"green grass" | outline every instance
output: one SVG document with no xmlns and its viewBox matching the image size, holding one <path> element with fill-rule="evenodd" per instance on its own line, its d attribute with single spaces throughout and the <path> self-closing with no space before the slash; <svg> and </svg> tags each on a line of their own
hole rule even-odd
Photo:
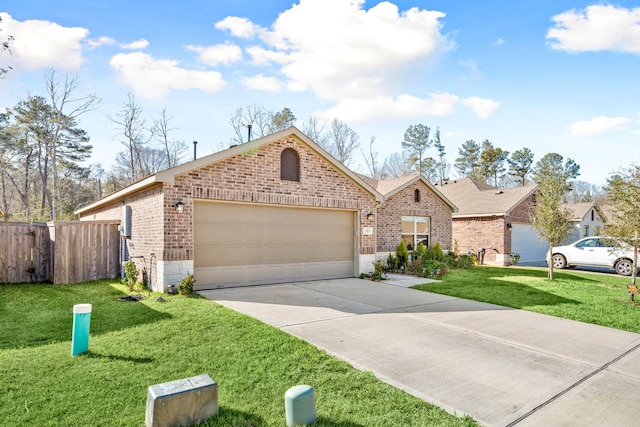
<svg viewBox="0 0 640 427">
<path fill-rule="evenodd" d="M 451 270 L 441 282 L 415 286 L 416 289 L 536 312 L 569 319 L 640 333 L 640 306 L 631 302 L 626 287 L 631 279 L 618 276 L 588 273 L 569 270 L 554 271 L 554 281 L 547 280 L 547 270 L 542 268 L 495 267 L 480 266 L 469 270 Z"/>
<path fill-rule="evenodd" d="M 156 302 L 154 296 L 142 302 L 117 302 L 113 299 L 126 294 L 124 286 L 106 281 L 70 286 L 32 285 L 1 285 L 0 290 L 0 417 L 2 426 L 144 426 L 147 386 L 207 373 L 218 383 L 220 415 L 206 420 L 202 426 L 285 426 L 284 394 L 287 389 L 297 384 L 311 384 L 315 390 L 319 426 L 477 426 L 469 417 L 459 418 L 376 379 L 373 374 L 360 371 L 301 340 L 263 323 L 202 298 L 166 297 L 167 303 Z M 79 303 L 92 303 L 90 344 L 88 354 L 71 357 L 72 306 Z"/>
</svg>

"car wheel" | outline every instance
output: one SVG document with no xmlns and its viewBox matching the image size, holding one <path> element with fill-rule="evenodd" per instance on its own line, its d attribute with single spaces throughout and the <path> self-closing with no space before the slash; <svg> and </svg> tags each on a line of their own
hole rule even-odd
<svg viewBox="0 0 640 427">
<path fill-rule="evenodd" d="M 563 255 L 559 254 L 555 254 L 554 256 L 553 254 L 552 261 L 553 267 L 558 269 L 562 269 L 566 268 L 567 264 L 566 259 Z"/>
<path fill-rule="evenodd" d="M 619 261 L 615 264 L 615 269 L 617 273 L 623 276 L 630 276 L 632 272 L 633 267 L 633 263 L 631 260 L 627 259 L 623 259 Z"/>
</svg>

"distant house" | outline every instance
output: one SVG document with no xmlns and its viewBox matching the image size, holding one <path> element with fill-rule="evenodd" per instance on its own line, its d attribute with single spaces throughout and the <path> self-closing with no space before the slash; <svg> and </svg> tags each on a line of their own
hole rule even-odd
<svg viewBox="0 0 640 427">
<path fill-rule="evenodd" d="M 453 216 L 452 233 L 454 247 L 460 252 L 470 252 L 477 253 L 481 248 L 485 250 L 484 263 L 499 265 L 507 265 L 511 263 L 510 253 L 519 253 L 521 263 L 544 261 L 547 248 L 547 243 L 540 240 L 531 222 L 531 218 L 536 201 L 537 186 L 531 185 L 505 189 L 497 188 L 487 184 L 467 178 L 448 182 L 437 186 L 441 193 L 459 209 Z"/>
<path fill-rule="evenodd" d="M 600 215 L 596 206 L 595 202 L 582 202 L 562 205 L 571 212 L 574 228 L 570 236 L 561 244 L 567 244 L 586 237 L 599 235 L 603 232 L 604 226 L 604 222 Z"/>
</svg>

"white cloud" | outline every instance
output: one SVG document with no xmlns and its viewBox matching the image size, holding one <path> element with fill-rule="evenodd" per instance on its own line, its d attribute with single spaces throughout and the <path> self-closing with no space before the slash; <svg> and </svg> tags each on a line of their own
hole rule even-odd
<svg viewBox="0 0 640 427">
<path fill-rule="evenodd" d="M 494 100 L 476 97 L 472 97 L 461 100 L 462 104 L 472 110 L 475 115 L 481 118 L 487 118 L 499 107 L 500 103 Z"/>
<path fill-rule="evenodd" d="M 422 117 L 427 116 L 436 117 L 443 116 L 453 113 L 458 105 L 461 104 L 469 108 L 478 116 L 482 118 L 487 118 L 500 103 L 488 99 L 474 98 L 461 99 L 456 95 L 448 93 L 433 93 L 427 98 L 421 98 L 406 94 L 395 97 L 388 97 L 382 96 L 369 99 L 346 99 L 340 102 L 335 106 L 321 113 L 322 116 L 330 119 L 336 117 L 349 122 L 357 122 L 377 120 L 389 120 L 400 118 Z"/>
<path fill-rule="evenodd" d="M 310 89 L 324 99 L 364 98 L 388 96 L 407 84 L 406 75 L 411 67 L 422 67 L 426 61 L 452 46 L 447 37 L 440 32 L 444 13 L 413 8 L 407 11 L 400 12 L 397 6 L 388 2 L 382 2 L 367 10 L 363 9 L 364 0 L 305 0 L 280 14 L 268 31 L 252 24 L 245 19 L 230 17 L 216 24 L 217 29 L 232 29 L 232 34 L 244 37 L 259 35 L 265 46 L 261 47 L 252 47 L 250 53 L 255 64 L 264 64 L 272 62 L 283 65 L 279 71 L 288 78 L 288 87 Z"/>
<path fill-rule="evenodd" d="M 3 33 L 12 35 L 15 39 L 11 46 L 12 56 L 4 55 L 0 57 L 6 64 L 0 62 L 0 66 L 10 64 L 15 70 L 24 69 L 30 71 L 52 67 L 58 67 L 68 70 L 73 70 L 79 68 L 83 61 L 82 54 L 82 41 L 90 34 L 88 29 L 77 27 L 64 27 L 48 21 L 38 20 L 16 21 L 9 14 L 2 12 L 0 15 L 2 19 Z"/>
<path fill-rule="evenodd" d="M 230 16 L 214 24 L 216 29 L 229 31 L 230 34 L 236 37 L 250 39 L 254 37 L 256 33 L 261 32 L 261 27 L 254 24 L 247 18 L 235 17 Z"/>
<path fill-rule="evenodd" d="M 570 134 L 573 136 L 590 136 L 600 134 L 609 131 L 618 129 L 623 125 L 631 121 L 627 118 L 623 117 L 611 117 L 599 116 L 587 121 L 580 121 L 573 123 L 569 126 Z"/>
<path fill-rule="evenodd" d="M 186 48 L 199 54 L 200 61 L 207 65 L 214 66 L 221 64 L 227 64 L 236 63 L 242 61 L 242 51 L 239 46 L 229 43 L 225 43 L 207 47 L 191 45 L 188 45 Z"/>
<path fill-rule="evenodd" d="M 275 78 L 271 77 L 266 77 L 262 74 L 259 74 L 253 77 L 247 77 L 242 79 L 242 84 L 251 89 L 261 90 L 266 91 L 279 91 L 282 87 L 282 82 Z"/>
<path fill-rule="evenodd" d="M 207 92 L 216 92 L 226 85 L 220 73 L 213 71 L 196 71 L 180 68 L 177 61 L 156 59 L 145 53 L 140 52 L 116 54 L 110 61 L 110 65 L 118 72 L 121 81 L 132 88 L 135 94 L 147 99 L 159 99 L 166 95 L 170 89 L 181 90 L 198 89 Z"/>
<path fill-rule="evenodd" d="M 96 39 L 88 39 L 85 41 L 85 45 L 91 50 L 104 46 L 107 46 L 115 44 L 115 40 L 112 38 L 103 36 Z"/>
<path fill-rule="evenodd" d="M 145 48 L 149 46 L 149 42 L 145 39 L 144 38 L 137 40 L 127 44 L 120 44 L 120 47 L 124 49 L 131 50 L 140 50 Z"/>
<path fill-rule="evenodd" d="M 634 53 L 640 53 L 640 8 L 629 9 L 610 5 L 591 5 L 582 10 L 572 10 L 556 15 L 551 18 L 555 24 L 554 28 L 549 29 L 546 36 L 552 48 L 572 52 L 590 51 L 613 50 Z"/>
<path fill-rule="evenodd" d="M 505 40 L 500 37 L 499 36 L 493 44 L 495 46 L 500 46 L 504 44 L 505 42 Z"/>
</svg>

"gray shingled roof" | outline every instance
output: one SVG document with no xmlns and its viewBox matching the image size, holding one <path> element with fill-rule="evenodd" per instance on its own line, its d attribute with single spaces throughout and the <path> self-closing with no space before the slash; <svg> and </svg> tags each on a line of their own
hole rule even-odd
<svg viewBox="0 0 640 427">
<path fill-rule="evenodd" d="M 469 178 L 464 178 L 466 179 L 450 181 L 442 185 L 436 185 L 436 188 L 457 206 L 459 210 L 452 216 L 457 217 L 499 215 L 506 215 L 536 190 L 538 186 L 532 185 L 522 186 L 502 189 L 494 187 L 482 182 L 475 181 Z"/>
</svg>

